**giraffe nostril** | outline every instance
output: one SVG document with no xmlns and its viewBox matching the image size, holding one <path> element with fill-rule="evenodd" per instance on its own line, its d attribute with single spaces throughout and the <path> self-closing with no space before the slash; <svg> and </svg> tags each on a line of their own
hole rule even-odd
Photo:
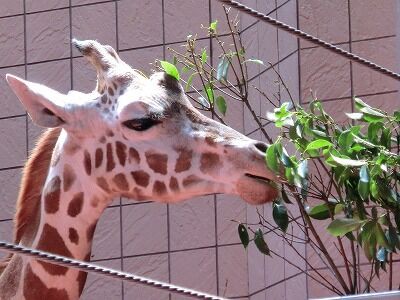
<svg viewBox="0 0 400 300">
<path fill-rule="evenodd" d="M 262 142 L 258 142 L 253 145 L 255 146 L 257 150 L 262 151 L 260 152 L 265 153 L 267 151 L 268 147 L 268 145 Z"/>
</svg>

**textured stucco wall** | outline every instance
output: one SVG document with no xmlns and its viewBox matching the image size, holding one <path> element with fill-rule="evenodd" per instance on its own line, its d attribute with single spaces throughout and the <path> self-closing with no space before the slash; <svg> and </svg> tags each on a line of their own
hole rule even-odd
<svg viewBox="0 0 400 300">
<path fill-rule="evenodd" d="M 5 83 L 4 74 L 11 73 L 46 84 L 63 92 L 73 89 L 89 93 L 95 86 L 95 72 L 69 43 L 71 37 L 97 39 L 114 47 L 123 59 L 134 67 L 148 73 L 155 58 L 170 58 L 167 47 L 178 48 L 189 33 L 199 33 L 200 39 L 205 36 L 199 24 L 207 24 L 213 19 L 225 20 L 220 4 L 213 0 L 132 0 L 110 1 L 88 0 L 0 0 L 0 106 L 0 238 L 11 240 L 12 219 L 22 165 L 40 130 L 31 123 L 22 107 Z M 329 295 L 300 270 L 294 268 L 277 257 L 271 258 L 261 256 L 253 245 L 245 252 L 237 239 L 236 225 L 230 219 L 252 222 L 258 222 L 256 210 L 234 197 L 218 195 L 196 198 L 181 204 L 172 205 L 116 199 L 103 215 L 96 230 L 92 260 L 100 264 L 216 294 L 246 299 L 300 299 Z M 398 83 L 295 38 L 268 25 L 260 23 L 245 15 L 241 15 L 242 36 L 249 55 L 272 63 L 285 79 L 294 97 L 303 105 L 310 100 L 309 92 L 311 88 L 325 103 L 328 111 L 341 118 L 352 109 L 351 95 L 359 95 L 372 104 L 386 108 L 399 106 Z M 245 0 L 244 3 L 265 13 L 391 68 L 400 71 L 400 45 L 399 30 L 400 8 L 395 0 L 343 0 Z M 185 299 L 155 290 L 89 275 L 83 299 Z M 229 125 L 254 138 L 261 138 L 248 110 L 232 101 L 228 109 L 227 121 Z M 278 79 L 272 70 L 266 70 L 258 65 L 251 65 L 250 72 L 252 82 L 270 95 L 280 92 L 282 101 L 288 101 L 287 93 L 273 81 Z M 277 237 L 271 236 L 268 240 L 270 247 L 305 269 L 299 257 Z M 249 95 L 258 115 L 263 116 L 271 107 L 254 91 Z M 316 259 L 301 243 L 296 249 L 316 263 Z M 259 207 L 266 218 L 272 219 L 270 206 Z M 216 45 L 205 39 L 199 44 L 216 50 Z M 321 266 L 321 272 L 329 276 L 328 271 Z M 272 125 L 266 125 L 267 130 L 274 132 Z"/>
</svg>

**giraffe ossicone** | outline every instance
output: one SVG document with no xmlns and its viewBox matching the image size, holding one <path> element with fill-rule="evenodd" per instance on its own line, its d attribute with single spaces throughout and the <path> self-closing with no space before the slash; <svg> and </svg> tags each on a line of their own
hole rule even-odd
<svg viewBox="0 0 400 300">
<path fill-rule="evenodd" d="M 34 123 L 50 129 L 45 132 L 34 149 L 24 169 L 15 218 L 15 242 L 31 247 L 79 259 L 89 259 L 95 226 L 102 213 L 113 198 L 121 196 L 137 200 L 150 200 L 171 203 L 201 195 L 216 193 L 236 194 L 251 204 L 261 204 L 273 200 L 278 193 L 273 181 L 277 178 L 265 167 L 264 156 L 267 145 L 249 138 L 232 129 L 204 116 L 191 105 L 178 81 L 164 73 L 155 73 L 148 79 L 123 62 L 112 48 L 91 40 L 85 41 L 73 40 L 73 45 L 95 66 L 97 73 L 97 87 L 90 95 L 74 91 L 63 94 L 43 85 L 27 81 L 12 75 L 6 75 L 7 81 L 28 112 Z M 4 266 L 0 278 L 0 299 L 79 299 L 86 279 L 85 273 L 19 256 L 14 254 Z"/>
</svg>

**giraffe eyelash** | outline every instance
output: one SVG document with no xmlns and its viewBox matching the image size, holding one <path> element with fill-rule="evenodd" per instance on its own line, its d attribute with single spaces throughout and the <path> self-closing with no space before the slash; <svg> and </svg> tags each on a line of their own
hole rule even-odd
<svg viewBox="0 0 400 300">
<path fill-rule="evenodd" d="M 138 131 L 144 131 L 162 122 L 161 121 L 161 120 L 150 118 L 142 118 L 138 119 L 134 119 L 123 122 L 122 124 L 126 127 L 133 130 Z"/>
</svg>

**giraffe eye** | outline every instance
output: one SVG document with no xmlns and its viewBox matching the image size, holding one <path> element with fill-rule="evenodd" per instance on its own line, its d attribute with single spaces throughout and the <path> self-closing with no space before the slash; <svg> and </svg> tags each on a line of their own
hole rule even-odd
<svg viewBox="0 0 400 300">
<path fill-rule="evenodd" d="M 161 123 L 161 121 L 150 118 L 141 118 L 139 119 L 134 119 L 123 122 L 123 125 L 130 129 L 137 131 L 144 131 L 160 123 Z"/>
</svg>

